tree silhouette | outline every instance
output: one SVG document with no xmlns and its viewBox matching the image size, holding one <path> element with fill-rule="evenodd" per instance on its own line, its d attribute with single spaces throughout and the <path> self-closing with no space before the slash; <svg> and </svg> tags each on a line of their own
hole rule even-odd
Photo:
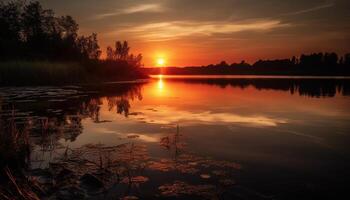
<svg viewBox="0 0 350 200">
<path fill-rule="evenodd" d="M 20 39 L 20 32 L 21 28 L 20 17 L 20 11 L 19 6 L 17 3 L 11 2 L 6 5 L 1 5 L 0 3 L 0 24 L 1 28 L 0 35 L 1 39 L 15 40 L 19 41 Z"/>
<path fill-rule="evenodd" d="M 348 53 L 344 55 L 344 65 L 350 67 L 350 53 Z"/>
<path fill-rule="evenodd" d="M 32 2 L 25 6 L 22 15 L 22 20 L 24 40 L 33 45 L 39 45 L 43 43 L 39 40 L 43 40 L 45 36 L 44 35 L 44 28 L 49 29 L 49 27 L 43 27 L 46 25 L 52 25 L 50 19 L 51 21 L 53 17 L 52 14 L 54 13 L 47 11 L 49 10 L 43 10 L 39 2 Z"/>
<path fill-rule="evenodd" d="M 0 5 L 0 54 L 0 58 L 7 59 L 19 58 L 32 60 L 33 59 L 58 60 L 78 60 L 95 59 L 99 58 L 100 52 L 96 34 L 87 37 L 83 36 L 78 37 L 78 31 L 79 27 L 75 20 L 70 15 L 57 17 L 53 11 L 49 9 L 43 9 L 40 3 L 36 1 L 27 3 L 20 1 L 14 1 L 16 2 L 2 3 Z"/>
<path fill-rule="evenodd" d="M 118 60 L 125 60 L 127 59 L 129 54 L 130 48 L 127 41 L 125 41 L 122 43 L 121 41 L 117 41 L 115 44 L 115 58 Z"/>
<path fill-rule="evenodd" d="M 100 48 L 98 44 L 97 38 L 97 34 L 93 33 L 92 35 L 86 37 L 84 36 L 80 36 L 77 40 L 77 45 L 80 50 L 83 57 L 89 59 L 96 60 L 100 57 L 101 53 Z"/>
<path fill-rule="evenodd" d="M 130 48 L 127 41 L 124 41 L 122 47 L 121 58 L 122 60 L 126 60 L 129 54 Z"/>
<path fill-rule="evenodd" d="M 12 55 L 12 56 L 17 57 L 19 53 L 15 51 L 20 48 L 21 42 L 21 36 L 20 32 L 22 27 L 21 20 L 21 16 L 20 5 L 16 2 L 11 2 L 7 4 L 0 4 L 0 58 L 4 59 Z"/>
<path fill-rule="evenodd" d="M 137 67 L 141 67 L 142 65 L 142 58 L 143 58 L 142 54 L 137 54 L 139 55 L 135 56 L 132 54 L 130 54 L 127 59 L 127 62 L 132 66 Z"/>
<path fill-rule="evenodd" d="M 110 61 L 116 60 L 115 56 L 115 52 L 112 47 L 108 46 L 106 52 L 106 58 L 109 62 Z"/>
<path fill-rule="evenodd" d="M 338 63 L 338 56 L 337 54 L 333 52 L 334 53 L 325 53 L 324 56 L 324 63 L 325 67 L 335 67 Z"/>
<path fill-rule="evenodd" d="M 68 16 L 62 16 L 59 18 L 57 19 L 59 20 L 58 22 L 59 24 L 62 28 L 63 29 L 61 33 L 62 34 L 62 38 L 67 38 L 76 39 L 78 30 L 79 30 L 79 26 L 76 22 L 71 16 L 67 15 Z"/>
<path fill-rule="evenodd" d="M 136 57 L 134 54 L 130 54 L 130 48 L 127 41 L 122 42 L 120 41 L 116 41 L 115 44 L 115 49 L 111 48 L 113 47 L 108 46 L 106 52 L 106 60 L 111 61 L 115 61 L 127 63 L 131 66 L 136 67 L 140 67 L 142 64 L 142 54 L 138 54 Z"/>
</svg>

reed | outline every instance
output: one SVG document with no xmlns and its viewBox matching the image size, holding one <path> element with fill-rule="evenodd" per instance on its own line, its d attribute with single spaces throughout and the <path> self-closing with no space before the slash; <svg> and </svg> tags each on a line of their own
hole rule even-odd
<svg viewBox="0 0 350 200">
<path fill-rule="evenodd" d="M 13 199 L 36 200 L 40 200 L 36 193 L 40 190 L 35 181 L 29 179 L 25 174 L 24 170 L 28 168 L 30 157 L 30 153 L 31 149 L 29 141 L 28 126 L 25 125 L 22 127 L 17 126 L 14 120 L 14 110 L 13 112 L 13 116 L 7 120 L 0 117 L 0 177 L 2 177 L 0 181 L 0 199 L 8 200 Z"/>
</svg>

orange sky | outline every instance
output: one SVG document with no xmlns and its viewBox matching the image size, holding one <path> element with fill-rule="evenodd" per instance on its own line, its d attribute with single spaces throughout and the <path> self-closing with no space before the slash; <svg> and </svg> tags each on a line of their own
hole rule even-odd
<svg viewBox="0 0 350 200">
<path fill-rule="evenodd" d="M 230 63 L 244 60 L 251 63 L 259 59 L 285 58 L 304 53 L 332 51 L 342 54 L 350 51 L 350 0 L 287 0 L 283 1 L 277 0 L 222 0 L 218 1 L 206 0 L 109 0 L 100 1 L 94 0 L 63 0 L 59 1 L 41 0 L 44 7 L 54 9 L 58 15 L 72 15 L 80 26 L 80 33 L 86 35 L 97 32 L 101 49 L 105 52 L 107 45 L 113 45 L 116 40 L 125 40 L 129 41 L 132 53 L 141 53 L 145 56 L 143 61 L 145 66 L 154 66 L 158 57 L 164 57 L 167 66 L 183 66 L 206 65 L 224 60 Z"/>
</svg>

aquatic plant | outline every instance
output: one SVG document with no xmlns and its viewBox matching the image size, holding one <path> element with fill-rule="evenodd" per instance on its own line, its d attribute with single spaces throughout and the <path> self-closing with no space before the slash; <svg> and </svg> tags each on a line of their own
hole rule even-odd
<svg viewBox="0 0 350 200">
<path fill-rule="evenodd" d="M 0 181 L 0 199 L 11 199 L 38 200 L 39 198 L 37 194 L 41 192 L 40 186 L 37 185 L 36 182 L 29 177 L 25 173 L 25 169 L 27 169 L 30 164 L 30 157 L 31 147 L 29 141 L 28 128 L 27 130 L 28 125 L 26 124 L 19 128 L 16 124 L 14 119 L 15 111 L 12 111 L 12 117 L 6 120 L 0 114 L 0 177 L 2 177 Z"/>
</svg>

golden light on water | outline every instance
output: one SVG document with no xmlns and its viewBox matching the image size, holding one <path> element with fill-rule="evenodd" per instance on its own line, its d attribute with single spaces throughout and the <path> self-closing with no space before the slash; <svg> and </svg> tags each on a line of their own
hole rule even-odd
<svg viewBox="0 0 350 200">
<path fill-rule="evenodd" d="M 165 80 L 163 79 L 163 75 L 158 75 L 157 78 L 157 80 L 154 85 L 154 94 L 158 97 L 162 96 L 166 96 L 167 95 L 169 91 L 167 91 Z"/>
<path fill-rule="evenodd" d="M 158 86 L 158 90 L 161 91 L 164 89 L 164 85 L 162 77 L 162 75 L 159 75 Z"/>
</svg>

